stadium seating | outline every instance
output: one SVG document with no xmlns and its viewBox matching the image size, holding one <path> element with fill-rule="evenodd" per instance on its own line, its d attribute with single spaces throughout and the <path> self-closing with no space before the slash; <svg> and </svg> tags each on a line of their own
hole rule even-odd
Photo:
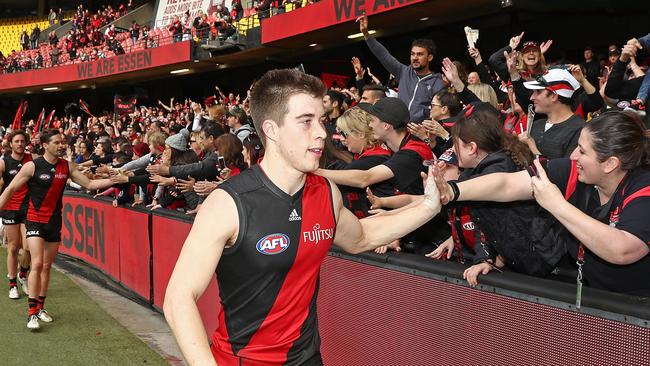
<svg viewBox="0 0 650 366">
<path fill-rule="evenodd" d="M 24 27 L 27 30 L 28 36 L 37 24 L 42 31 L 50 26 L 47 19 L 40 19 L 36 17 L 24 17 L 22 18 L 10 18 L 0 19 L 0 50 L 5 56 L 13 50 L 19 51 L 23 48 L 20 44 L 20 35 Z"/>
</svg>

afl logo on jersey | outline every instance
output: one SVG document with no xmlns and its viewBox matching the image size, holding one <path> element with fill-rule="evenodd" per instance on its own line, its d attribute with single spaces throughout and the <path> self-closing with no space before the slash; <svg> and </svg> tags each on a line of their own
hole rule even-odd
<svg viewBox="0 0 650 366">
<path fill-rule="evenodd" d="M 463 223 L 462 228 L 467 231 L 471 231 L 475 229 L 475 227 L 474 223 L 470 221 L 470 222 Z"/>
<path fill-rule="evenodd" d="M 256 245 L 256 249 L 261 253 L 267 255 L 273 255 L 278 254 L 284 251 L 289 247 L 290 243 L 289 237 L 287 235 L 279 233 L 275 233 L 266 236 L 259 240 Z"/>
<path fill-rule="evenodd" d="M 9 171 L 9 175 L 15 175 L 19 172 L 17 171 L 19 170 L 13 169 Z"/>
<path fill-rule="evenodd" d="M 51 178 L 51 176 L 47 174 L 41 174 L 39 177 L 39 179 L 44 180 L 50 180 Z"/>
</svg>

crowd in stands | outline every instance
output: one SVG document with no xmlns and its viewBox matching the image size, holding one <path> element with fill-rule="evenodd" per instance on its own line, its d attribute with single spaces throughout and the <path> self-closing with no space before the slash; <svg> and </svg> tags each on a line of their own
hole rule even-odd
<svg viewBox="0 0 650 366">
<path fill-rule="evenodd" d="M 115 9 L 109 5 L 103 5 L 93 14 L 81 4 L 77 9 L 71 20 L 73 24 L 72 29 L 60 39 L 54 30 L 48 33 L 48 42 L 44 45 L 39 45 L 41 30 L 37 25 L 29 34 L 25 28 L 20 35 L 21 50 L 13 50 L 7 55 L 0 54 L 0 73 L 20 72 L 71 63 L 91 61 L 125 53 L 142 48 L 153 48 L 169 41 L 177 42 L 193 39 L 197 41 L 218 40 L 236 40 L 236 23 L 246 14 L 240 0 L 233 0 L 229 9 L 224 5 L 218 5 L 210 15 L 200 10 L 192 20 L 189 11 L 180 17 L 174 16 L 169 25 L 159 28 L 140 25 L 134 22 L 128 30 L 110 26 L 102 33 L 100 29 L 133 10 L 133 0 L 119 4 Z M 269 17 L 271 12 L 280 13 L 287 11 L 289 6 L 293 9 L 317 2 L 310 0 L 303 4 L 303 0 L 260 0 L 248 15 L 257 14 L 259 19 Z M 51 9 L 48 18 L 50 26 L 63 24 L 63 11 Z"/>
<path fill-rule="evenodd" d="M 117 30 L 114 25 L 109 26 L 103 33 L 100 29 L 133 10 L 133 4 L 131 0 L 121 4 L 115 9 L 109 5 L 101 6 L 94 14 L 82 4 L 78 6 L 71 20 L 73 26 L 63 37 L 59 38 L 54 30 L 49 32 L 47 42 L 39 45 L 40 29 L 37 25 L 28 36 L 26 29 L 20 36 L 22 51 L 13 50 L 9 55 L 3 55 L 0 51 L 0 72 L 8 73 L 25 71 L 75 62 L 91 61 L 125 53 L 125 47 L 132 48 L 139 44 L 145 47 L 157 47 L 157 41 L 149 36 L 149 30 L 146 25 L 142 27 L 134 23 L 127 33 Z M 48 19 L 52 26 L 56 23 L 61 24 L 63 20 L 62 10 L 55 11 L 51 9 Z M 131 39 L 131 43 L 127 43 L 127 39 Z"/>
<path fill-rule="evenodd" d="M 393 77 L 381 82 L 357 57 L 352 60 L 354 82 L 344 86 L 333 84 L 323 99 L 324 123 L 328 138 L 319 173 L 340 186 L 344 203 L 359 218 L 403 207 L 422 198 L 423 190 L 420 173 L 433 164 L 450 181 L 447 211 L 407 237 L 378 249 L 379 254 L 391 250 L 410 252 L 438 259 L 452 259 L 469 266 L 464 275 L 472 286 L 490 270 L 508 270 L 545 277 L 576 260 L 572 237 L 584 237 L 572 230 L 574 223 L 559 218 L 538 196 L 538 202 L 488 198 L 462 203 L 469 194 L 463 183 L 493 173 L 540 174 L 534 157 L 548 159 L 547 174 L 562 175 L 570 160 L 579 160 L 587 169 L 583 155 L 596 154 L 600 160 L 624 162 L 606 171 L 629 175 L 647 191 L 650 181 L 644 172 L 650 162 L 646 109 L 650 78 L 644 75 L 650 56 L 650 34 L 608 49 L 608 58 L 599 61 L 591 47 L 585 47 L 583 60 L 551 60 L 544 58 L 553 41 L 525 40 L 525 33 L 517 34 L 485 60 L 479 48 L 467 48 L 473 62 L 469 65 L 443 57 L 441 74 L 431 70 L 429 64 L 440 54 L 432 40 L 420 39 L 412 43 L 409 66 L 399 63 L 380 42 L 368 34 L 367 18 L 360 18 L 360 28 L 372 53 Z M 139 107 L 124 116 L 68 116 L 55 119 L 53 125 L 65 135 L 68 146 L 67 158 L 81 165 L 90 177 L 111 177 L 115 187 L 95 194 L 113 197 L 114 205 L 138 205 L 196 213 L 205 197 L 227 179 L 256 164 L 264 157 L 264 146 L 251 120 L 249 95 L 226 94 L 216 86 L 214 94 L 201 101 L 184 100 Z M 587 260 L 583 259 L 587 284 L 598 288 L 650 297 L 648 282 L 644 280 L 650 272 L 648 249 L 636 247 L 636 255 L 621 256 L 591 247 L 586 241 Z M 642 196 L 610 218 L 610 228 L 620 222 L 644 247 L 650 238 L 647 214 L 650 197 Z M 222 32 L 214 20 L 237 17 L 226 8 L 211 18 L 201 13 L 191 24 L 197 31 Z M 33 142 L 29 149 L 38 154 L 36 122 L 32 120 L 24 125 Z M 80 16 L 77 29 L 95 31 Z M 609 193 L 613 199 L 621 199 L 615 185 Z M 617 238 L 622 242 L 639 244 L 625 236 Z"/>
</svg>

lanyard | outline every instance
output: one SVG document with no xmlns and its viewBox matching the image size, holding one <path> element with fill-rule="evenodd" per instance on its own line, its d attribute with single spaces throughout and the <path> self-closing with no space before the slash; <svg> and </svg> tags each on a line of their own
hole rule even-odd
<svg viewBox="0 0 650 366">
<path fill-rule="evenodd" d="M 583 275 L 582 268 L 585 262 L 585 252 L 583 243 L 579 241 L 576 265 L 578 266 L 578 271 L 576 281 L 577 288 L 576 289 L 576 309 L 581 309 L 581 301 L 583 281 Z M 610 222 L 614 219 L 618 222 L 618 214 L 621 212 L 618 206 L 612 214 L 611 210 L 612 204 L 620 189 L 626 181 L 629 174 L 626 174 L 622 181 L 619 184 L 616 190 L 606 204 L 595 218 L 596 220 L 600 221 L 608 215 L 610 216 Z M 586 202 L 585 206 L 587 208 L 593 193 L 593 190 L 589 190 L 585 197 Z M 624 187 L 622 191 L 626 191 Z"/>
</svg>

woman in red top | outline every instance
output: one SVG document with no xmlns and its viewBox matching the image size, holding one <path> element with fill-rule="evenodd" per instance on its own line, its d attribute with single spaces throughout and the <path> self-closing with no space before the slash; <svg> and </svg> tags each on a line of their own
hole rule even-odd
<svg viewBox="0 0 650 366">
<path fill-rule="evenodd" d="M 218 137 L 215 143 L 216 150 L 219 155 L 218 164 L 219 164 L 218 168 L 220 172 L 220 177 L 225 180 L 229 178 L 237 175 L 242 171 L 248 168 L 248 166 L 244 160 L 243 150 L 243 146 L 240 140 L 234 134 L 225 134 Z"/>
</svg>

